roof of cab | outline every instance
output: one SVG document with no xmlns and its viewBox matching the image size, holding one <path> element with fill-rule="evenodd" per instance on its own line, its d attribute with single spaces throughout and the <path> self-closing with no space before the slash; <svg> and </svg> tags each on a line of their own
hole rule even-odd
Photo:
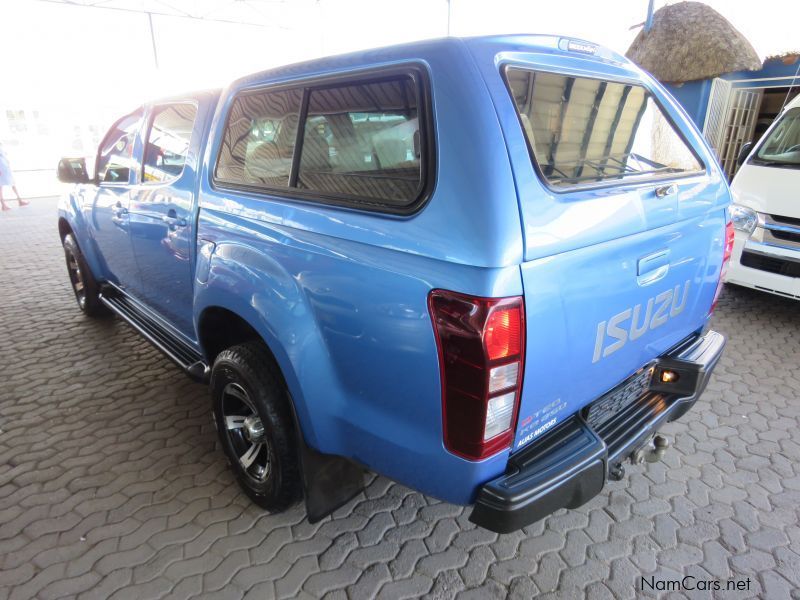
<svg viewBox="0 0 800 600">
<path fill-rule="evenodd" d="M 148 105 L 154 105 L 185 101 L 192 98 L 197 98 L 208 97 L 216 100 L 221 95 L 222 89 L 218 88 L 210 88 L 212 89 L 195 90 L 163 97 L 148 101 L 143 104 Z"/>
<path fill-rule="evenodd" d="M 388 63 L 395 60 L 408 59 L 409 55 L 418 54 L 420 59 L 441 50 L 452 49 L 470 50 L 477 53 L 511 51 L 573 55 L 577 51 L 572 48 L 583 48 L 582 54 L 624 67 L 633 67 L 633 63 L 621 55 L 594 43 L 579 39 L 560 36 L 539 34 L 508 34 L 486 36 L 437 38 L 329 56 L 272 68 L 241 77 L 232 82 L 231 87 L 241 87 L 254 82 L 270 80 L 290 80 L 381 63 Z"/>
</svg>

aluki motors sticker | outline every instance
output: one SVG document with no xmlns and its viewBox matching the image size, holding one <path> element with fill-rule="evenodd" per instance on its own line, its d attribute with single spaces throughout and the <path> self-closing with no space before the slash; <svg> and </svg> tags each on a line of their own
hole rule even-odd
<svg viewBox="0 0 800 600">
<path fill-rule="evenodd" d="M 520 448 L 553 427 L 558 421 L 557 413 L 566 408 L 566 403 L 558 398 L 536 412 L 528 416 L 521 420 L 518 435 L 518 440 L 516 444 L 516 448 Z"/>
</svg>

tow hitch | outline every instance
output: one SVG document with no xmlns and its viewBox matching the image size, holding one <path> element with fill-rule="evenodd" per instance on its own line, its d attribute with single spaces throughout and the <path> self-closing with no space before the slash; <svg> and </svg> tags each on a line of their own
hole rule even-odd
<svg viewBox="0 0 800 600">
<path fill-rule="evenodd" d="M 629 455 L 629 460 L 632 465 L 641 465 L 646 462 L 651 463 L 661 461 L 669 445 L 669 441 L 664 436 L 656 435 L 651 438 L 641 447 Z M 611 466 L 609 473 L 609 479 L 617 481 L 621 480 L 625 475 L 625 470 L 624 466 L 621 462 Z"/>
<path fill-rule="evenodd" d="M 630 458 L 631 464 L 640 465 L 646 462 L 652 463 L 660 461 L 669 445 L 668 439 L 660 435 L 656 435 L 643 446 L 631 454 Z"/>
</svg>

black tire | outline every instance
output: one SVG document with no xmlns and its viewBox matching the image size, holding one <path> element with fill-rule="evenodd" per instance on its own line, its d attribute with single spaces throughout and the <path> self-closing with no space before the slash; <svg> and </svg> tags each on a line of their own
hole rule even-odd
<svg viewBox="0 0 800 600">
<path fill-rule="evenodd" d="M 99 299 L 99 286 L 92 273 L 72 234 L 66 234 L 63 239 L 63 246 L 68 273 L 73 291 L 80 310 L 89 317 L 107 316 L 109 312 Z"/>
<path fill-rule="evenodd" d="M 226 349 L 217 356 L 211 374 L 211 389 L 214 418 L 221 444 L 242 489 L 258 505 L 273 512 L 280 512 L 298 501 L 302 494 L 301 472 L 297 448 L 297 439 L 290 404 L 290 397 L 276 364 L 264 344 L 260 342 L 251 342 Z"/>
</svg>

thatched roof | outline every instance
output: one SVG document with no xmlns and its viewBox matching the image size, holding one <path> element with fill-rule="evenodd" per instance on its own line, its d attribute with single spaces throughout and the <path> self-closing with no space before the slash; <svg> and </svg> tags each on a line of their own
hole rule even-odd
<svg viewBox="0 0 800 600">
<path fill-rule="evenodd" d="M 652 29 L 648 32 L 641 30 L 625 55 L 661 81 L 674 83 L 713 78 L 725 73 L 744 70 L 759 70 L 762 65 L 758 55 L 746 38 L 723 17 L 707 5 L 700 2 L 685 1 L 663 7 L 654 13 Z"/>
<path fill-rule="evenodd" d="M 800 57 L 800 51 L 787 51 L 785 52 L 768 56 L 764 61 L 764 65 L 771 62 L 781 62 L 787 65 L 791 65 L 796 63 Z"/>
</svg>

